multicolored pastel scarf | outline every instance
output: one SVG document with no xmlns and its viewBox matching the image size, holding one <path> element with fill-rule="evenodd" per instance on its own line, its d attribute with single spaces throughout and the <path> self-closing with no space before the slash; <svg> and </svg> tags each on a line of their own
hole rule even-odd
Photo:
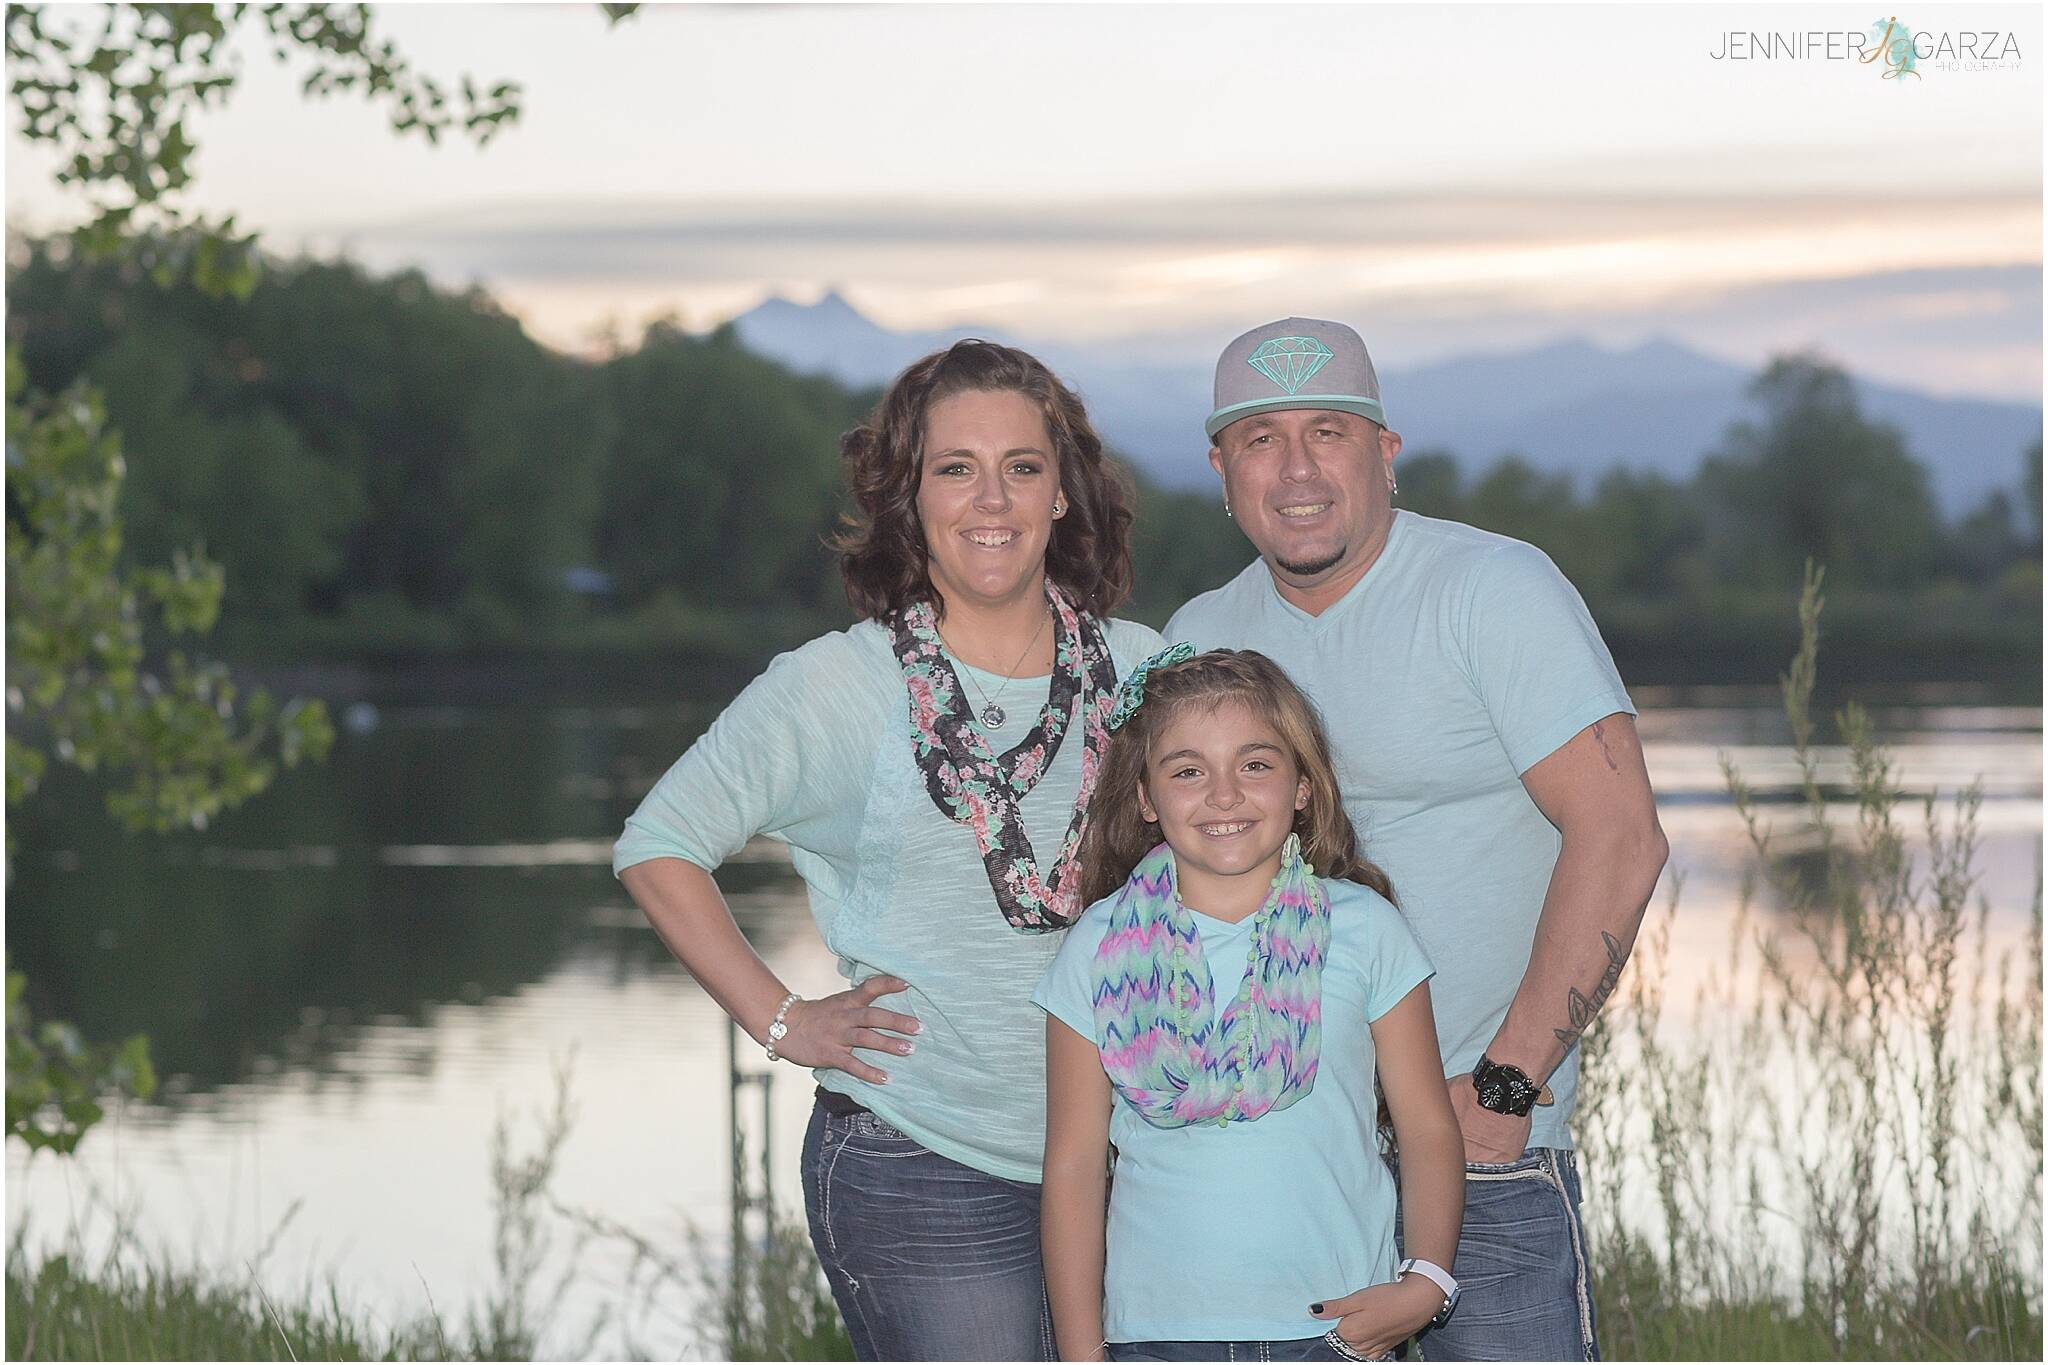
<svg viewBox="0 0 2048 1365">
<path fill-rule="evenodd" d="M 1171 850 L 1162 842 L 1135 867 L 1114 905 L 1094 963 L 1094 1010 L 1105 1071 L 1127 1102 L 1152 1126 L 1170 1128 L 1205 1122 L 1250 1121 L 1293 1104 L 1311 1091 L 1318 1068 L 1321 1038 L 1321 984 L 1330 931 L 1329 898 L 1300 852 L 1299 836 L 1290 834 L 1270 896 L 1255 916 L 1248 964 L 1236 995 L 1216 1019 L 1214 983 L 1193 914 L 1179 899 Z"/>
<path fill-rule="evenodd" d="M 1100 625 L 1075 610 L 1065 595 L 1048 578 L 1045 587 L 1054 617 L 1055 657 L 1048 699 L 1036 726 L 1001 757 L 994 755 L 984 735 L 973 725 L 969 702 L 941 643 L 932 605 L 920 601 L 888 620 L 907 689 L 915 759 L 938 810 L 972 829 L 1000 910 L 1013 929 L 1029 934 L 1067 928 L 1081 911 L 1079 849 L 1087 824 L 1087 809 L 1108 740 L 1107 719 L 1118 698 L 1118 677 Z M 1078 720 L 1083 730 L 1081 781 L 1073 815 L 1049 876 L 1042 876 L 1021 819 L 1021 801 L 1054 761 L 1067 729 Z"/>
</svg>

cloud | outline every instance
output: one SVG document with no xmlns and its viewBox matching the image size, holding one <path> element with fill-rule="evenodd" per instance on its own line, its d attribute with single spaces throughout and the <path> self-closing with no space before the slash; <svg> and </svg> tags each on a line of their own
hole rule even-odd
<svg viewBox="0 0 2048 1365">
<path fill-rule="evenodd" d="M 1505 192 L 1476 189 L 1401 195 L 1354 191 L 1275 196 L 1096 199 L 1050 207 L 1039 201 L 814 200 L 507 204 L 314 234 L 323 239 L 435 255 L 459 251 L 487 264 L 517 263 L 528 272 L 612 274 L 621 260 L 669 265 L 690 260 L 688 253 L 728 250 L 990 248 L 1218 251 L 1326 248 L 1501 246 L 1712 233 L 1821 232 L 1872 222 L 2000 225 L 2041 217 L 2039 191 L 1982 191 L 1965 194 L 1851 193 L 1750 195 Z"/>
<path fill-rule="evenodd" d="M 678 203 L 526 203 L 355 229 L 314 242 L 385 268 L 413 264 L 452 284 L 485 283 L 556 345 L 582 346 L 607 319 L 626 332 L 662 312 L 704 327 L 776 291 L 803 297 L 836 285 L 885 325 L 914 329 L 970 322 L 1041 337 L 1091 341 L 1133 335 L 1171 358 L 1246 320 L 1309 310 L 1363 319 L 1431 354 L 1473 349 L 1491 339 L 1591 335 L 1618 342 L 1664 333 L 1748 362 L 1785 347 L 1821 343 L 1877 375 L 1959 392 L 2037 396 L 2040 325 L 2041 202 L 2035 192 L 1694 194 L 1463 191 L 1097 199 L 1059 203 L 797 199 Z"/>
</svg>

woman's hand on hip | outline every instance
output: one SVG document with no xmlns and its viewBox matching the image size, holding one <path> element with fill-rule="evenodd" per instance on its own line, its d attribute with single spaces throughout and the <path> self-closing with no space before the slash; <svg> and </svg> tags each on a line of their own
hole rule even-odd
<svg viewBox="0 0 2048 1365">
<path fill-rule="evenodd" d="M 799 1000 L 791 1005 L 784 1019 L 788 1031 L 775 1048 L 779 1057 L 801 1065 L 841 1070 L 870 1083 L 885 1084 L 889 1078 L 885 1072 L 854 1057 L 854 1048 L 907 1056 L 915 1047 L 908 1037 L 921 1031 L 922 1025 L 915 1017 L 873 1005 L 877 998 L 908 990 L 908 983 L 894 976 L 877 975 L 850 989 L 816 1000 Z"/>
</svg>

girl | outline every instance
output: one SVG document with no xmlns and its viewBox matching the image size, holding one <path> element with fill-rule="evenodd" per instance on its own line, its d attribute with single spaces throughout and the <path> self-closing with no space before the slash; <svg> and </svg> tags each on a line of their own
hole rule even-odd
<svg viewBox="0 0 2048 1365">
<path fill-rule="evenodd" d="M 1384 875 L 1359 854 L 1319 719 L 1305 697 L 1270 659 L 1253 651 L 1195 652 L 1183 643 L 1145 661 L 1122 686 L 1082 855 L 1085 910 L 1033 997 L 1048 1017 L 1048 1113 L 1042 1219 L 1046 1279 L 1059 1350 L 1065 1360 L 1356 1360 L 1381 1358 L 1456 1304 L 1450 1268 L 1463 1209 L 1462 1143 L 1444 1083 L 1426 981 L 1433 971 L 1397 910 Z M 1395 1261 L 1396 1183 L 1374 1140 L 1376 1064 L 1400 1155 L 1400 1201 L 1408 1261 Z"/>
</svg>

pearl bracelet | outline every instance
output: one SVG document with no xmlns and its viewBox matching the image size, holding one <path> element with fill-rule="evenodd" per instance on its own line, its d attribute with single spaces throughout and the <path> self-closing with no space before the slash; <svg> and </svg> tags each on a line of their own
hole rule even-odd
<svg viewBox="0 0 2048 1365">
<path fill-rule="evenodd" d="M 766 1032 L 766 1058 L 771 1063 L 781 1060 L 777 1051 L 777 1044 L 786 1036 L 788 1029 L 785 1019 L 790 1008 L 801 998 L 797 993 L 791 992 L 785 996 L 780 1003 Z"/>
</svg>

